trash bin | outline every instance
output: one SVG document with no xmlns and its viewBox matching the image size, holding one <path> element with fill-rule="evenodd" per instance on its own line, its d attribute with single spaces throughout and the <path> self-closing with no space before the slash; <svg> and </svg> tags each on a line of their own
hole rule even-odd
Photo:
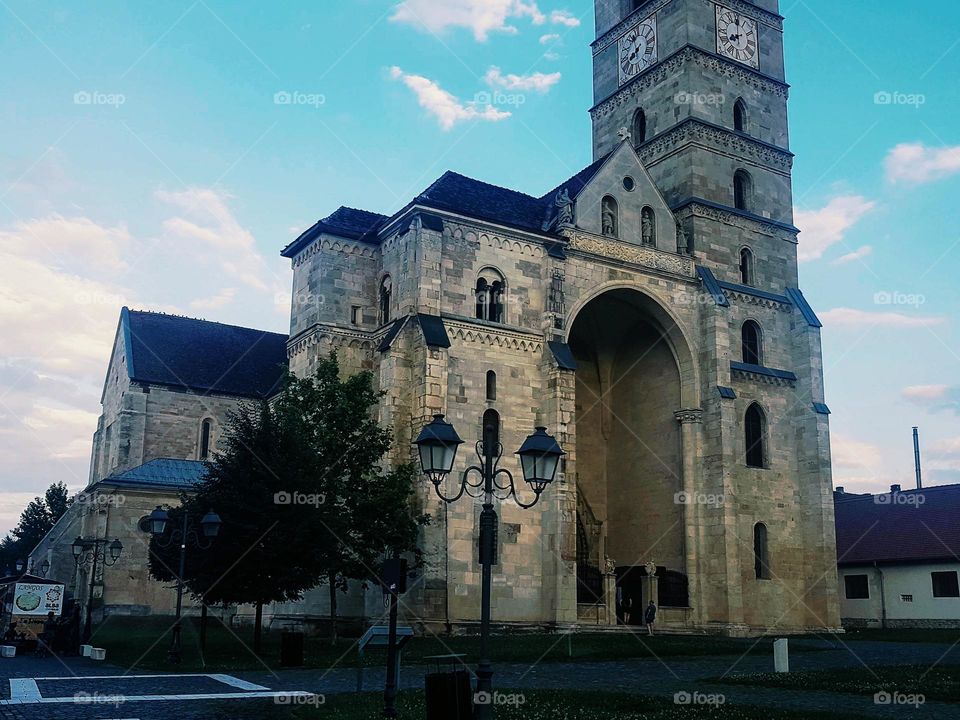
<svg viewBox="0 0 960 720">
<path fill-rule="evenodd" d="M 472 692 L 470 674 L 466 670 L 443 673 L 431 673 L 426 676 L 425 688 L 426 692 L 427 720 L 470 720 L 473 716 Z"/>
<path fill-rule="evenodd" d="M 301 632 L 284 631 L 281 636 L 281 641 L 280 664 L 284 667 L 301 667 L 304 663 L 304 634 Z"/>
</svg>

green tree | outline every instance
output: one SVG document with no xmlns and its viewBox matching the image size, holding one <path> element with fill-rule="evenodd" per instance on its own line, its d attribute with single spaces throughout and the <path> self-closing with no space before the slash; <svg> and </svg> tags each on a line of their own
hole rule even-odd
<svg viewBox="0 0 960 720">
<path fill-rule="evenodd" d="M 55 523 L 64 515 L 71 503 L 66 485 L 62 482 L 57 482 L 50 485 L 43 497 L 35 497 L 22 512 L 18 524 L 0 543 L 0 571 L 8 568 L 13 569 L 17 560 L 25 560 L 33 550 L 52 528 Z"/>
</svg>

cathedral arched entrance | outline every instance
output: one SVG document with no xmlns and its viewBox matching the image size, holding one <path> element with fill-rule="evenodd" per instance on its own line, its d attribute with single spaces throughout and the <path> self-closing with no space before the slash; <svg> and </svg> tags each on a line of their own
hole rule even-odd
<svg viewBox="0 0 960 720">
<path fill-rule="evenodd" d="M 682 495 L 690 465 L 684 458 L 684 435 L 677 411 L 699 406 L 695 363 L 684 333 L 670 314 L 649 295 L 628 287 L 614 287 L 596 295 L 577 310 L 567 337 L 576 360 L 576 447 L 578 604 L 612 603 L 611 593 L 604 591 L 604 575 L 616 567 L 617 616 L 623 621 L 623 607 L 631 607 L 634 622 L 638 622 L 651 591 L 660 606 L 687 606 L 687 565 L 685 513 Z M 645 581 L 655 565 L 658 583 Z"/>
</svg>

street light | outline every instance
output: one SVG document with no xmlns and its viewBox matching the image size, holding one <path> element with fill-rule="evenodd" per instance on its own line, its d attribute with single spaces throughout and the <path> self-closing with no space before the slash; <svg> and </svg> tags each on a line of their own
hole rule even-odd
<svg viewBox="0 0 960 720">
<path fill-rule="evenodd" d="M 89 643 L 92 632 L 92 614 L 93 592 L 97 574 L 98 565 L 105 567 L 113 566 L 119 559 L 123 550 L 123 546 L 119 539 L 115 539 L 111 542 L 104 538 L 82 538 L 78 536 L 71 545 L 72 554 L 77 567 L 91 565 L 83 640 L 84 644 Z"/>
<path fill-rule="evenodd" d="M 22 573 L 25 567 L 25 561 L 22 559 L 17 559 L 15 563 L 15 569 L 18 574 Z"/>
<path fill-rule="evenodd" d="M 159 506 L 146 518 L 144 526 L 151 534 L 158 547 L 167 548 L 176 543 L 180 545 L 179 566 L 177 582 L 176 620 L 173 629 L 171 645 L 168 651 L 168 660 L 173 663 L 179 663 L 181 659 L 181 619 L 187 544 L 202 550 L 211 547 L 213 540 L 218 536 L 223 520 L 211 509 L 204 515 L 199 524 L 200 535 L 191 521 L 189 513 L 184 510 L 180 513 L 180 527 L 172 527 L 170 517 L 167 511 Z"/>
<path fill-rule="evenodd" d="M 480 517 L 480 560 L 482 568 L 481 605 L 481 641 L 477 677 L 477 692 L 491 697 L 493 672 L 489 657 L 489 644 L 491 617 L 492 566 L 497 563 L 495 542 L 498 518 L 493 506 L 493 499 L 506 500 L 512 497 L 520 508 L 528 509 L 536 505 L 547 486 L 554 481 L 560 459 L 565 453 L 554 437 L 548 435 L 545 427 L 537 427 L 517 452 L 524 478 L 535 494 L 531 503 L 520 501 L 512 474 L 508 470 L 497 467 L 502 456 L 502 446 L 497 440 L 497 428 L 490 423 L 483 428 L 483 439 L 476 444 L 476 453 L 482 465 L 468 467 L 461 476 L 459 490 L 455 496 L 445 496 L 439 486 L 452 470 L 459 445 L 463 442 L 452 425 L 444 420 L 444 415 L 435 415 L 433 421 L 423 428 L 416 441 L 423 473 L 431 480 L 439 497 L 446 503 L 457 502 L 465 493 L 471 497 L 483 497 L 483 507 Z M 476 706 L 477 720 L 488 720 L 493 717 L 493 704 L 480 704 Z M 471 480 L 471 472 L 480 476 L 475 480 Z"/>
</svg>

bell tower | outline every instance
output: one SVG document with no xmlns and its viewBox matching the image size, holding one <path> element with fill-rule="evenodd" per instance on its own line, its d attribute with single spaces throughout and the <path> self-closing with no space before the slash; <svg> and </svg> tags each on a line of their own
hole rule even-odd
<svg viewBox="0 0 960 720">
<path fill-rule="evenodd" d="M 620 128 L 629 128 L 636 150 L 673 211 L 677 214 L 700 262 L 712 268 L 721 279 L 736 281 L 737 256 L 742 240 L 717 224 L 737 217 L 735 225 L 777 238 L 762 254 L 788 265 L 766 276 L 760 266 L 755 274 L 759 285 L 776 291 L 796 285 L 796 248 L 780 248 L 781 242 L 795 243 L 797 232 L 794 227 L 787 108 L 789 86 L 785 83 L 782 21 L 776 0 L 596 0 L 597 38 L 593 44 L 595 105 L 592 109 L 594 158 L 599 160 L 618 145 Z"/>
</svg>

